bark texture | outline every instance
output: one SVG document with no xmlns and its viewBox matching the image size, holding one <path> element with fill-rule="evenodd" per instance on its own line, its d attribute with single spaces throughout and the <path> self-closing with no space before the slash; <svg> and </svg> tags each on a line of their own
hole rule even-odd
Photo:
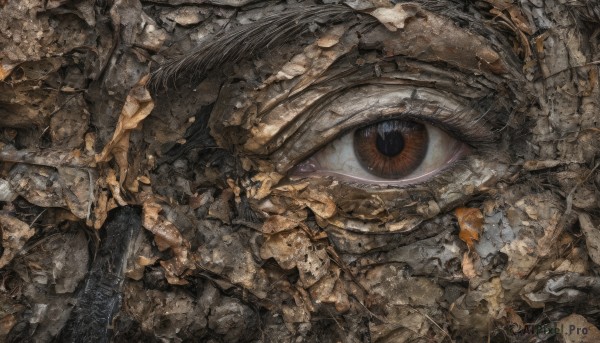
<svg viewBox="0 0 600 343">
<path fill-rule="evenodd" d="M 292 1 L 212 0 L 0 0 L 0 340 L 8 342 L 137 342 L 482 342 L 600 342 L 600 137 L 600 3 L 593 0 Z M 310 158 L 352 129 L 399 116 L 436 125 L 470 146 L 462 157 L 434 175 L 412 183 L 359 182 L 321 173 L 300 172 Z"/>
</svg>

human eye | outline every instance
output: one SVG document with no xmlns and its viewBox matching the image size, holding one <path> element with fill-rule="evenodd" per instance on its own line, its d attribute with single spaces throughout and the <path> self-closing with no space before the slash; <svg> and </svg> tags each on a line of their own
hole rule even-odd
<svg viewBox="0 0 600 343">
<path fill-rule="evenodd" d="M 468 144 L 452 136 L 445 130 L 431 123 L 412 119 L 394 118 L 368 124 L 354 129 L 333 141 L 294 168 L 290 175 L 311 177 L 331 176 L 337 179 L 369 184 L 411 185 L 430 179 L 440 172 L 450 167 L 458 160 L 469 154 L 470 149 Z"/>
<path fill-rule="evenodd" d="M 406 187 L 434 181 L 474 155 L 478 155 L 497 139 L 494 130 L 482 119 L 486 111 L 477 110 L 473 106 L 446 92 L 426 88 L 406 87 L 370 86 L 358 91 L 350 91 L 322 110 L 308 130 L 302 133 L 296 142 L 273 154 L 275 162 L 289 166 L 288 175 L 291 180 L 327 178 L 364 187 L 375 186 Z M 294 157 L 290 157 L 290 151 L 298 152 Z"/>
</svg>

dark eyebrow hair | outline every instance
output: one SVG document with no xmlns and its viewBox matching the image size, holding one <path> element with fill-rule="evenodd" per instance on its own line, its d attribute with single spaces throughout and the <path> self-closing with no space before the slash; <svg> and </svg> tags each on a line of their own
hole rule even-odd
<svg viewBox="0 0 600 343">
<path fill-rule="evenodd" d="M 332 24 L 352 19 L 357 13 L 351 8 L 344 5 L 312 5 L 289 9 L 280 13 L 273 14 L 247 25 L 243 25 L 221 35 L 207 39 L 191 52 L 173 60 L 167 62 L 152 73 L 151 84 L 155 87 L 167 87 L 185 73 L 189 77 L 201 77 L 211 70 L 228 63 L 236 63 L 243 59 L 255 56 L 264 48 L 273 48 L 281 45 L 303 34 L 314 31 L 311 26 L 315 24 Z"/>
</svg>

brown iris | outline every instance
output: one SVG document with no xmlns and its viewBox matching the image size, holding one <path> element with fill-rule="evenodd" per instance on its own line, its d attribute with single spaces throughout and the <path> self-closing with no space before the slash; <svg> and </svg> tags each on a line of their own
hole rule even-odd
<svg viewBox="0 0 600 343">
<path fill-rule="evenodd" d="M 396 179 L 408 175 L 418 167 L 424 159 L 428 144 L 428 136 L 426 126 L 413 121 L 399 120 L 389 120 L 370 125 L 355 131 L 354 136 L 354 150 L 361 165 L 373 174 L 379 177 L 389 179 Z"/>
</svg>

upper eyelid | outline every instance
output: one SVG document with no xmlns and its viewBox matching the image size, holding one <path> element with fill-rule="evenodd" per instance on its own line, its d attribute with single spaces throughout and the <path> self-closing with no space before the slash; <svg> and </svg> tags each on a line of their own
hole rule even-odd
<svg viewBox="0 0 600 343">
<path fill-rule="evenodd" d="M 291 97 L 285 97 L 272 107 L 266 111 L 256 114 L 250 129 L 249 139 L 246 143 L 247 150 L 257 154 L 269 154 L 283 142 L 282 137 L 289 136 L 290 129 L 295 130 L 305 122 L 306 112 L 322 111 L 326 107 L 323 103 L 328 104 L 353 92 L 371 87 L 394 87 L 398 89 L 412 88 L 429 89 L 433 92 L 442 93 L 458 106 L 469 107 L 479 99 L 496 98 L 500 96 L 494 93 L 479 77 L 470 76 L 462 81 L 469 86 L 462 87 L 456 84 L 457 79 L 450 80 L 449 71 L 432 66 L 424 69 L 424 64 L 405 60 L 407 66 L 399 67 L 394 71 L 385 71 L 381 76 L 374 76 L 372 70 L 373 64 L 357 67 L 351 62 L 357 56 L 348 56 L 350 60 L 345 62 L 340 60 L 341 65 L 332 69 L 334 75 L 340 71 L 353 69 L 352 73 L 346 74 L 342 79 L 331 82 L 327 77 L 329 73 L 324 75 L 309 88 Z M 423 75 L 427 83 L 414 85 L 415 81 L 410 78 L 404 79 L 404 73 L 414 76 L 414 69 L 418 70 L 426 70 Z M 499 112 L 495 110 L 487 112 L 494 106 L 487 106 L 486 111 L 491 122 L 496 121 L 495 117 Z M 393 68 L 399 61 L 387 61 L 388 65 Z M 344 107 L 351 107 L 355 100 L 348 100 Z M 375 94 L 357 95 L 357 97 L 373 97 Z M 343 108 L 337 112 L 347 112 L 347 108 Z M 452 73 L 460 75 L 455 69 Z"/>
</svg>

